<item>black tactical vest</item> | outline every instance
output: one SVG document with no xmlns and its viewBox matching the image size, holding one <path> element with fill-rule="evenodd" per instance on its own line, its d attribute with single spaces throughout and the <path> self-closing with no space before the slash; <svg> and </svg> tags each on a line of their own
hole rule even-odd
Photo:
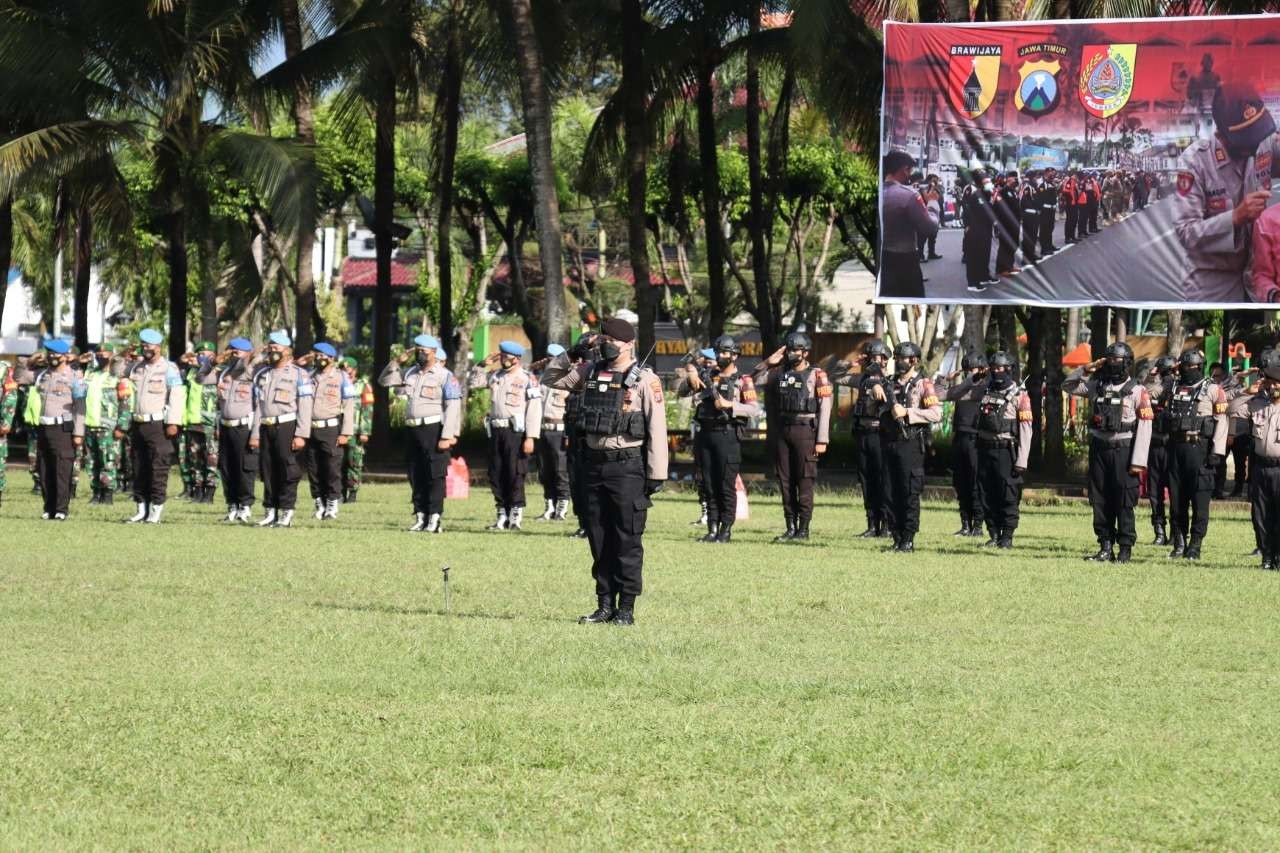
<svg viewBox="0 0 1280 853">
<path fill-rule="evenodd" d="M 1092 428 L 1101 432 L 1116 433 L 1129 431 L 1135 424 L 1123 422 L 1124 401 L 1137 383 L 1130 377 L 1118 390 L 1106 390 L 1104 382 L 1098 381 L 1092 403 Z"/>
<path fill-rule="evenodd" d="M 1004 434 L 1017 435 L 1017 417 L 1010 418 L 1005 416 L 1008 406 L 1021 392 L 1021 388 L 1015 384 L 1004 390 L 989 389 L 979 404 L 979 413 L 978 428 L 981 432 L 996 435 Z"/>
<path fill-rule="evenodd" d="M 870 394 L 871 390 L 876 384 L 887 383 L 887 379 L 882 375 L 871 376 L 863 372 L 858 385 L 858 397 L 854 404 L 852 413 L 855 418 L 871 419 L 878 418 L 880 414 L 879 408 L 882 403 L 873 399 Z M 886 387 L 886 398 L 889 391 Z"/>
<path fill-rule="evenodd" d="M 789 415 L 804 414 L 815 414 L 818 410 L 818 401 L 816 395 L 809 392 L 809 379 L 815 368 L 810 367 L 802 371 L 787 371 L 777 380 L 779 407 L 780 413 Z"/>
<path fill-rule="evenodd" d="M 1188 386 L 1176 385 L 1172 390 L 1166 410 L 1166 423 L 1171 434 L 1200 432 L 1207 435 L 1213 435 L 1214 421 L 1212 417 L 1203 416 L 1196 413 L 1198 402 L 1203 391 L 1209 382 L 1207 378 L 1194 385 Z"/>
<path fill-rule="evenodd" d="M 705 387 L 700 397 L 695 414 L 696 419 L 701 423 L 712 424 L 729 424 L 733 419 L 731 411 L 718 409 L 715 404 L 717 396 L 729 402 L 737 402 L 739 372 L 727 377 L 717 374 L 703 377 Z"/>
<path fill-rule="evenodd" d="M 906 385 L 901 386 L 895 381 L 888 383 L 886 390 L 889 400 L 907 408 L 915 388 L 923 378 L 918 374 L 908 381 Z M 892 432 L 902 427 L 911 430 L 927 426 L 919 424 L 906 424 L 897 420 L 893 415 L 892 405 L 886 407 L 880 416 L 881 420 L 880 429 Z"/>
<path fill-rule="evenodd" d="M 566 430 L 573 430 L 577 425 L 582 407 L 582 392 L 571 392 L 566 397 L 564 414 L 563 419 Z"/>
<path fill-rule="evenodd" d="M 639 365 L 635 364 L 622 373 L 612 369 L 604 362 L 597 362 L 592 368 L 581 396 L 577 425 L 580 432 L 590 435 L 619 435 L 637 439 L 645 438 L 645 421 L 642 412 L 623 412 L 628 393 L 633 391 L 639 383 L 640 373 Z"/>
</svg>

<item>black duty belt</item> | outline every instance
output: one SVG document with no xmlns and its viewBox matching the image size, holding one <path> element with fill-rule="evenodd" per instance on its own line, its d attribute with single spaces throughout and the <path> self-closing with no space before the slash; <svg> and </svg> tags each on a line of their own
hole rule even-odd
<svg viewBox="0 0 1280 853">
<path fill-rule="evenodd" d="M 855 431 L 864 432 L 878 431 L 880 424 L 879 418 L 862 418 L 855 419 L 854 426 Z"/>
<path fill-rule="evenodd" d="M 731 423 L 699 421 L 699 430 L 706 432 L 722 432 L 736 429 L 736 425 Z"/>
<path fill-rule="evenodd" d="M 1280 468 L 1280 459 L 1268 459 L 1254 454 L 1252 462 L 1255 464 L 1265 468 Z"/>
<path fill-rule="evenodd" d="M 1094 443 L 1107 447 L 1113 448 L 1127 446 L 1131 446 L 1134 440 L 1134 436 L 1130 435 L 1122 438 L 1114 438 L 1094 437 L 1090 440 Z"/>
<path fill-rule="evenodd" d="M 1012 439 L 986 438 L 978 437 L 978 446 L 986 448 L 1012 448 L 1016 442 Z"/>
<path fill-rule="evenodd" d="M 588 459 L 595 462 L 611 462 L 643 458 L 643 451 L 641 447 L 608 449 L 596 449 L 588 448 L 586 454 Z"/>
<path fill-rule="evenodd" d="M 780 421 L 784 426 L 801 425 L 816 425 L 816 418 L 815 414 L 803 413 L 801 414 L 783 414 L 778 417 Z"/>
<path fill-rule="evenodd" d="M 976 435 L 978 432 L 977 428 L 969 427 L 956 426 L 955 429 L 956 434 L 961 435 Z"/>
<path fill-rule="evenodd" d="M 1180 444 L 1192 444 L 1210 441 L 1208 437 L 1197 431 L 1198 432 L 1181 432 L 1170 434 L 1168 437 L 1170 442 Z"/>
<path fill-rule="evenodd" d="M 892 442 L 913 440 L 923 435 L 928 427 L 921 425 L 908 425 L 904 427 L 896 425 L 891 427 L 882 427 L 880 431 L 882 441 Z"/>
</svg>

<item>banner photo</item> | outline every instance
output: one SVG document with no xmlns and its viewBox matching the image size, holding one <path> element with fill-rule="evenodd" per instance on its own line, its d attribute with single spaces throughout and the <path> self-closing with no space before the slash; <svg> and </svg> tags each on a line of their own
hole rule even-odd
<svg viewBox="0 0 1280 853">
<path fill-rule="evenodd" d="M 1280 15 L 975 24 L 885 24 L 880 215 L 881 252 L 876 302 L 916 304 L 1030 304 L 1064 307 L 1103 305 L 1150 308 L 1280 308 L 1280 246 L 1280 182 L 1273 182 L 1273 169 L 1280 168 L 1276 116 L 1280 114 Z"/>
</svg>

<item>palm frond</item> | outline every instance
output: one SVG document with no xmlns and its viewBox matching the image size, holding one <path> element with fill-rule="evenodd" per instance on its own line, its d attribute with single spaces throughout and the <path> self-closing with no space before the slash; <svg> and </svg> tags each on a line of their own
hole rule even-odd
<svg viewBox="0 0 1280 853">
<path fill-rule="evenodd" d="M 0 194 L 17 192 L 34 181 L 54 179 L 85 163 L 97 159 L 120 142 L 141 142 L 144 130 L 135 122 L 86 119 L 54 124 L 23 134 L 0 146 Z"/>
</svg>

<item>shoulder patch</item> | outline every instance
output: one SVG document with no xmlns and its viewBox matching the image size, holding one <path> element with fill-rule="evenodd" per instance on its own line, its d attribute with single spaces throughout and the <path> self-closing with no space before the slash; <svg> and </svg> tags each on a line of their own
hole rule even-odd
<svg viewBox="0 0 1280 853">
<path fill-rule="evenodd" d="M 1194 174 L 1189 171 L 1179 171 L 1176 180 L 1176 187 L 1179 195 L 1184 197 L 1189 195 L 1194 185 Z"/>
<path fill-rule="evenodd" d="M 1152 408 L 1149 404 L 1138 409 L 1138 416 L 1139 420 L 1150 421 L 1154 419 L 1154 413 Z"/>
<path fill-rule="evenodd" d="M 1018 422 L 1031 422 L 1033 419 L 1033 414 L 1030 410 L 1026 410 L 1019 408 L 1018 413 Z"/>
<path fill-rule="evenodd" d="M 87 396 L 88 390 L 88 385 L 82 380 L 77 378 L 72 381 L 71 390 L 71 395 L 73 399 L 83 399 Z"/>
<path fill-rule="evenodd" d="M 1225 402 L 1218 402 L 1214 404 L 1214 414 L 1216 415 L 1225 414 L 1228 409 L 1228 404 Z"/>
<path fill-rule="evenodd" d="M 448 373 L 447 378 L 444 384 L 443 395 L 443 399 L 448 400 L 458 400 L 462 398 L 460 384 L 456 378 L 452 373 Z"/>
<path fill-rule="evenodd" d="M 310 379 L 304 372 L 300 372 L 300 374 L 296 384 L 297 392 L 300 397 L 305 397 L 314 396 L 315 386 L 311 383 Z"/>
<path fill-rule="evenodd" d="M 653 401 L 656 403 L 661 403 L 664 401 L 662 384 L 660 380 L 656 378 L 650 380 L 649 385 Z"/>
<path fill-rule="evenodd" d="M 815 393 L 817 397 L 822 398 L 832 397 L 832 386 L 828 383 L 820 384 L 815 387 Z"/>
<path fill-rule="evenodd" d="M 341 395 L 343 399 L 354 399 L 360 396 L 357 387 L 350 382 L 343 380 L 341 387 Z"/>
<path fill-rule="evenodd" d="M 179 372 L 174 365 L 170 364 L 166 371 L 166 385 L 169 387 L 175 387 L 185 384 Z"/>
</svg>

